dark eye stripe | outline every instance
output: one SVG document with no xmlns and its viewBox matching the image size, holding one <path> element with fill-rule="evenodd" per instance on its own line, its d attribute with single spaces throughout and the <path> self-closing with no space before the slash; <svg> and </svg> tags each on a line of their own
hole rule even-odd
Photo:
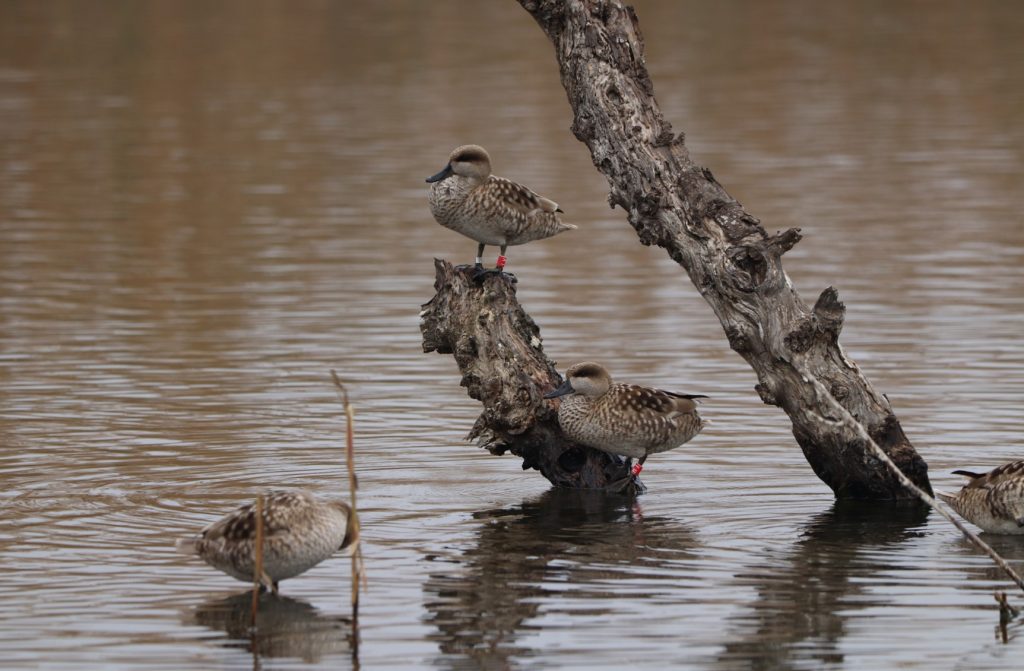
<svg viewBox="0 0 1024 671">
<path fill-rule="evenodd" d="M 472 162 L 483 161 L 484 159 L 483 155 L 477 152 L 468 152 L 457 155 L 454 160 L 458 162 Z"/>
</svg>

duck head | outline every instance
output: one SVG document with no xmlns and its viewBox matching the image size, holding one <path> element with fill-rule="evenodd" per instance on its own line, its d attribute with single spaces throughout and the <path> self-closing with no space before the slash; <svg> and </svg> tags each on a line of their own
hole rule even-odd
<svg viewBox="0 0 1024 671">
<path fill-rule="evenodd" d="M 439 182 L 453 175 L 479 182 L 485 180 L 491 173 L 491 165 L 489 156 L 485 149 L 477 145 L 463 145 L 452 151 L 447 164 L 442 170 L 426 179 L 427 183 Z"/>
<path fill-rule="evenodd" d="M 549 399 L 572 393 L 590 397 L 597 397 L 607 393 L 611 385 L 611 378 L 604 366 L 591 362 L 585 362 L 572 365 L 566 372 L 565 381 L 556 389 L 543 396 Z"/>
</svg>

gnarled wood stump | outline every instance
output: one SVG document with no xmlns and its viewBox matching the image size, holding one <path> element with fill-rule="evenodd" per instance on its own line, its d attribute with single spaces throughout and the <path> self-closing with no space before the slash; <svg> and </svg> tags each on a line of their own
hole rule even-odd
<svg viewBox="0 0 1024 671">
<path fill-rule="evenodd" d="M 435 295 L 421 310 L 421 325 L 424 351 L 454 355 L 469 395 L 483 404 L 484 410 L 467 436 L 494 454 L 510 452 L 523 458 L 523 469 L 535 468 L 555 486 L 580 488 L 605 488 L 617 481 L 622 482 L 629 472 L 623 459 L 592 449 L 576 445 L 562 435 L 552 403 L 543 399 L 543 395 L 560 385 L 560 377 L 553 364 L 544 354 L 538 326 L 522 308 L 516 297 L 515 285 L 510 277 L 488 276 L 481 282 L 473 279 L 471 266 L 454 266 L 442 260 L 435 260 Z"/>
</svg>

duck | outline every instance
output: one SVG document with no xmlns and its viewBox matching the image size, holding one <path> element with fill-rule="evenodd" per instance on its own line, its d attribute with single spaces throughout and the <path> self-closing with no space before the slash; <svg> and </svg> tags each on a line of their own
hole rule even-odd
<svg viewBox="0 0 1024 671">
<path fill-rule="evenodd" d="M 977 473 L 965 470 L 956 470 L 951 473 L 967 477 L 967 483 L 956 493 L 936 491 L 937 496 L 949 505 L 965 519 L 989 533 L 1019 535 L 1024 534 L 1024 460 L 1018 460 L 999 466 L 985 473 Z"/>
<path fill-rule="evenodd" d="M 320 500 L 309 492 L 301 490 L 268 490 L 262 496 L 263 544 L 263 574 L 261 578 L 261 590 L 269 584 L 274 593 L 278 593 L 280 581 L 300 575 L 339 551 L 351 557 L 359 543 L 359 526 L 349 505 L 339 500 Z M 211 566 L 239 580 L 250 582 L 254 581 L 254 549 L 256 538 L 255 502 L 240 507 L 202 529 L 198 534 L 177 540 L 176 549 L 185 554 L 198 557 Z"/>
<path fill-rule="evenodd" d="M 473 272 L 478 277 L 486 273 L 503 273 L 507 261 L 506 248 L 546 238 L 577 228 L 576 225 L 563 222 L 560 216 L 563 211 L 556 202 L 541 196 L 521 184 L 492 174 L 491 160 L 487 151 L 479 145 L 469 144 L 458 147 L 451 152 L 445 167 L 425 180 L 429 185 L 429 206 L 438 224 L 479 242 Z M 484 271 L 482 263 L 486 245 L 499 246 L 500 252 L 494 269 Z"/>
<path fill-rule="evenodd" d="M 687 443 L 700 432 L 704 424 L 698 412 L 698 399 L 708 398 L 701 394 L 684 394 L 630 384 L 614 383 L 606 368 L 594 362 L 575 363 L 567 369 L 564 382 L 543 397 L 547 399 L 562 397 L 558 410 L 558 422 L 564 434 L 576 443 L 612 454 L 638 459 L 630 471 L 630 477 L 636 479 L 649 455 L 673 449 Z"/>
</svg>

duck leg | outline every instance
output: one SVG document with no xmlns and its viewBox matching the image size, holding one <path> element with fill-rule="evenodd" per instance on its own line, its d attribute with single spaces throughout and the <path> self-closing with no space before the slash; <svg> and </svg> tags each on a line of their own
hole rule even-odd
<svg viewBox="0 0 1024 671">
<path fill-rule="evenodd" d="M 636 464 L 629 468 L 626 475 L 611 482 L 607 485 L 607 490 L 612 492 L 633 495 L 640 494 L 646 491 L 646 487 L 638 480 L 638 475 L 643 469 L 643 465 L 647 455 L 638 459 Z M 627 458 L 627 465 L 631 462 Z"/>
<path fill-rule="evenodd" d="M 505 255 L 507 247 L 507 243 L 500 246 L 500 253 L 497 259 L 496 265 L 496 269 L 500 275 L 503 271 L 507 260 Z"/>
<path fill-rule="evenodd" d="M 484 249 L 485 251 L 485 243 L 479 243 L 472 274 L 473 279 L 481 283 L 483 279 L 491 271 L 485 270 L 482 264 Z"/>
<path fill-rule="evenodd" d="M 476 272 L 483 271 L 482 260 L 483 255 L 485 248 L 485 243 L 479 243 L 476 257 L 474 267 Z"/>
<path fill-rule="evenodd" d="M 488 269 L 484 269 L 482 265 L 482 258 L 485 246 L 482 242 L 478 248 L 478 252 L 473 272 L 473 276 L 474 280 L 481 281 L 488 275 L 494 274 L 506 278 L 515 284 L 518 280 L 512 273 L 504 273 L 504 269 L 507 260 L 505 254 L 508 245 L 504 244 L 500 246 L 500 251 L 495 268 Z"/>
<path fill-rule="evenodd" d="M 497 259 L 495 269 L 486 271 L 489 273 L 494 273 L 507 280 L 513 283 L 517 283 L 517 279 L 515 275 L 511 273 L 505 273 L 504 270 L 507 260 L 505 254 L 508 245 L 503 243 L 500 247 L 500 253 Z"/>
</svg>

